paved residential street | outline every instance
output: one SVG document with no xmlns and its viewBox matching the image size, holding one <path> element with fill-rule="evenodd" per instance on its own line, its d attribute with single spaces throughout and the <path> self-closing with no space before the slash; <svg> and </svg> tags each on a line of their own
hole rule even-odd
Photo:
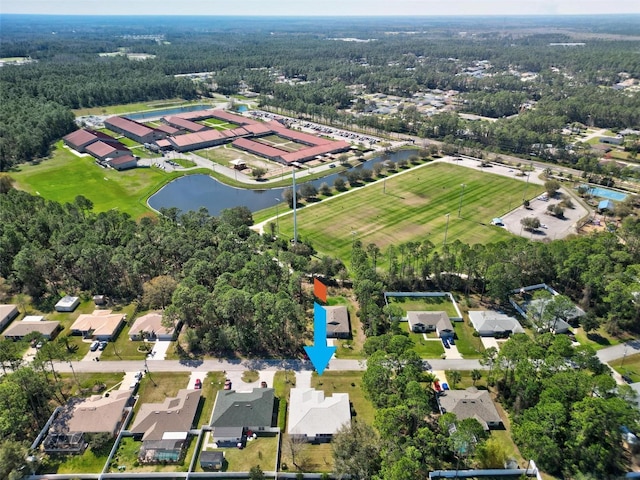
<svg viewBox="0 0 640 480">
<path fill-rule="evenodd" d="M 235 372 L 242 372 L 247 370 L 268 371 L 290 370 L 299 371 L 313 371 L 312 363 L 298 360 L 265 360 L 261 359 L 237 361 L 218 359 L 208 359 L 201 361 L 188 361 L 168 360 L 153 362 L 146 362 L 150 372 L 191 372 L 195 371 L 202 372 L 216 371 Z M 72 362 L 75 373 L 115 372 L 132 372 L 145 370 L 145 360 L 124 361 Z M 451 359 L 447 360 L 435 359 L 428 360 L 434 370 L 462 370 L 485 369 L 477 359 Z M 332 359 L 327 370 L 346 371 L 362 371 L 366 369 L 366 360 Z M 72 372 L 69 362 L 58 362 L 55 369 L 60 372 Z"/>
</svg>

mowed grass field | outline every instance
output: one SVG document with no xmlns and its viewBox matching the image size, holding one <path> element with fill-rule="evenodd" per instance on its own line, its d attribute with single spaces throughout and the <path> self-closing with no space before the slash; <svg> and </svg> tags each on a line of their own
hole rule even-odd
<svg viewBox="0 0 640 480">
<path fill-rule="evenodd" d="M 364 245 L 374 243 L 384 252 L 389 245 L 399 245 L 406 242 L 429 240 L 437 247 L 441 247 L 447 229 L 447 243 L 457 240 L 470 244 L 485 243 L 507 239 L 511 236 L 505 229 L 490 225 L 491 220 L 504 214 L 521 203 L 525 186 L 524 182 L 459 166 L 442 163 L 425 165 L 402 174 L 358 189 L 349 193 L 312 206 L 305 207 L 298 210 L 298 236 L 306 241 L 310 241 L 317 251 L 339 257 L 348 265 L 353 241 L 358 239 Z M 279 223 L 282 234 L 293 238 L 293 215 L 281 217 Z M 544 187 L 528 184 L 527 197 L 542 193 Z M 461 184 L 466 184 L 462 201 L 461 218 L 457 218 L 462 189 Z M 450 214 L 448 229 L 446 214 Z"/>
<path fill-rule="evenodd" d="M 18 188 L 54 201 L 65 203 L 73 202 L 76 196 L 83 195 L 94 203 L 94 211 L 100 212 L 115 209 L 128 213 L 134 218 L 150 212 L 145 200 L 162 186 L 182 174 L 165 172 L 156 168 L 138 168 L 119 172 L 115 170 L 102 168 L 96 165 L 92 157 L 79 157 L 62 147 L 59 141 L 51 159 L 43 160 L 39 165 L 21 165 L 19 171 L 9 173 L 15 180 Z"/>
</svg>

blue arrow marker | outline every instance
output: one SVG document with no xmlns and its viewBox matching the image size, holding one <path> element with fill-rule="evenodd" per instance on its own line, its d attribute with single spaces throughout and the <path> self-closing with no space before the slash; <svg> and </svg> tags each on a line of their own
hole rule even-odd
<svg viewBox="0 0 640 480">
<path fill-rule="evenodd" d="M 304 348 L 308 356 L 319 375 L 322 375 L 336 349 L 336 346 L 327 346 L 326 337 L 326 310 L 320 305 L 314 302 L 314 346 L 305 346 Z"/>
</svg>

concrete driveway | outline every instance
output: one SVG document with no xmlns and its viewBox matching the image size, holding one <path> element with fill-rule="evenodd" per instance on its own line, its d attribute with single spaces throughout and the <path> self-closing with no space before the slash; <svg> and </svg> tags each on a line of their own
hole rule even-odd
<svg viewBox="0 0 640 480">
<path fill-rule="evenodd" d="M 498 341 L 493 337 L 480 337 L 480 338 L 485 349 L 492 347 L 496 348 L 499 352 L 500 346 Z"/>
<path fill-rule="evenodd" d="M 165 360 L 167 352 L 170 346 L 171 341 L 163 341 L 157 340 L 154 344 L 153 348 L 148 357 L 148 360 Z"/>
</svg>

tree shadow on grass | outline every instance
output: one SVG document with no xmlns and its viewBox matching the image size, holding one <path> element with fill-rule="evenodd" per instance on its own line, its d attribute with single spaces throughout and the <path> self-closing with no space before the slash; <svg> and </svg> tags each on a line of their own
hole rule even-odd
<svg viewBox="0 0 640 480">
<path fill-rule="evenodd" d="M 611 345 L 611 344 L 610 340 L 604 337 L 598 333 L 591 333 L 591 332 L 587 334 L 587 338 L 592 341 L 595 342 L 600 345 Z"/>
</svg>

